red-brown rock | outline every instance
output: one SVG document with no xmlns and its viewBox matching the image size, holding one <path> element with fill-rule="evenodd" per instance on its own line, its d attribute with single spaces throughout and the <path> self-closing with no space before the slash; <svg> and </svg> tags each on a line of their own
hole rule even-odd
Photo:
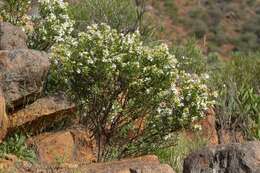
<svg viewBox="0 0 260 173">
<path fill-rule="evenodd" d="M 129 159 L 119 161 L 115 161 L 106 163 L 101 163 L 93 164 L 89 165 L 84 168 L 81 168 L 81 171 L 85 173 L 135 173 L 175 173 L 171 167 L 162 163 L 161 165 L 157 157 L 152 155 L 150 156 L 144 156 L 139 158 Z"/>
<path fill-rule="evenodd" d="M 57 122 L 62 119 L 69 116 L 72 116 L 72 114 L 75 110 L 75 105 L 68 101 L 65 96 L 61 95 L 56 95 L 58 96 L 48 96 L 37 100 L 31 104 L 28 105 L 24 108 L 10 115 L 9 116 L 9 130 L 17 129 L 21 128 L 24 130 L 28 129 L 32 131 L 37 130 L 35 131 L 40 130 L 39 127 L 44 128 L 46 125 L 46 127 L 52 123 Z"/>
<path fill-rule="evenodd" d="M 0 22 L 0 50 L 5 50 L 22 49 L 27 49 L 27 47 L 26 43 L 27 37 L 25 33 L 26 32 L 23 32 L 21 28 L 13 25 L 9 23 L 4 22 Z"/>
<path fill-rule="evenodd" d="M 38 159 L 42 164 L 62 164 L 67 163 L 71 164 L 76 163 L 91 163 L 96 161 L 95 154 L 95 140 L 92 139 L 89 134 L 86 130 L 78 129 L 69 130 L 53 133 L 45 133 L 35 137 L 29 140 L 30 145 L 33 145 L 34 148 L 36 148 Z"/>
</svg>

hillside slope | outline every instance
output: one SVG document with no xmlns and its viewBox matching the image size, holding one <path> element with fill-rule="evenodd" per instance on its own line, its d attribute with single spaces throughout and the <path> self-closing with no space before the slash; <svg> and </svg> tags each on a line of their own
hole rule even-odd
<svg viewBox="0 0 260 173">
<path fill-rule="evenodd" d="M 206 53 L 214 51 L 218 52 L 224 56 L 233 51 L 243 51 L 241 52 L 259 51 L 260 35 L 260 0 L 179 0 L 149 0 L 149 12 L 155 17 L 157 25 L 161 27 L 160 32 L 156 35 L 161 39 L 166 40 L 169 42 L 179 42 L 193 36 L 200 40 L 201 45 L 205 52 Z"/>
</svg>

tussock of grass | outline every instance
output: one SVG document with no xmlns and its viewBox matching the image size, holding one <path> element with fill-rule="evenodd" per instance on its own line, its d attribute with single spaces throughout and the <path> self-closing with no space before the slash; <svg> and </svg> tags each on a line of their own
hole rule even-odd
<svg viewBox="0 0 260 173">
<path fill-rule="evenodd" d="M 0 145 L 0 158 L 1 158 L 8 154 L 12 154 L 17 156 L 18 158 L 32 162 L 35 162 L 36 158 L 36 154 L 35 153 L 32 149 L 28 148 L 25 142 L 26 142 L 26 137 L 22 135 L 15 134 L 14 136 L 10 137 L 5 141 L 1 144 Z"/>
<path fill-rule="evenodd" d="M 156 153 L 161 161 L 164 163 L 168 164 L 178 173 L 182 173 L 183 167 L 183 162 L 185 158 L 189 154 L 192 152 L 197 150 L 205 146 L 206 146 L 206 139 L 201 138 L 199 135 L 200 134 L 195 135 L 193 139 L 189 139 L 184 133 L 180 133 L 182 134 L 179 134 L 176 144 L 177 145 L 167 148 L 158 150 Z"/>
</svg>

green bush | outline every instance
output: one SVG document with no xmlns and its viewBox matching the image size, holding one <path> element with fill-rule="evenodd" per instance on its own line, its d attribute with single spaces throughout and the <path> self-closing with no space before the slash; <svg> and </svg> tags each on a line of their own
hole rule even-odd
<svg viewBox="0 0 260 173">
<path fill-rule="evenodd" d="M 201 75 L 201 74 L 206 73 L 207 73 L 207 60 L 206 56 L 204 56 L 202 51 L 197 45 L 197 43 L 195 39 L 189 39 L 187 42 L 182 45 L 178 46 L 173 46 L 173 48 L 171 50 L 172 52 L 175 56 L 179 63 L 179 69 L 182 70 L 183 70 L 188 73 L 193 73 Z"/>
<path fill-rule="evenodd" d="M 74 5 L 70 7 L 70 10 L 71 14 L 77 23 L 76 24 L 80 31 L 85 31 L 87 26 L 96 23 L 106 23 L 112 27 L 121 31 L 127 28 L 132 27 L 131 25 L 135 25 L 137 16 L 136 12 L 136 8 L 137 8 L 134 2 L 135 1 L 123 0 L 98 0 L 100 1 L 92 0 L 81 0 L 79 3 Z"/>
<path fill-rule="evenodd" d="M 87 30 L 87 26 L 94 24 L 99 24 L 104 23 L 108 24 L 112 28 L 124 33 L 125 34 L 139 30 L 142 36 L 146 39 L 148 39 L 152 33 L 153 27 L 150 22 L 146 19 L 145 12 L 145 1 L 143 0 L 85 0 L 78 1 L 80 2 L 70 6 L 70 14 L 72 18 L 77 22 L 75 27 L 78 32 Z"/>
<path fill-rule="evenodd" d="M 219 97 L 217 101 L 218 103 L 216 107 L 217 123 L 219 128 L 228 130 L 233 131 L 238 131 L 243 132 L 246 137 L 250 139 L 257 138 L 259 139 L 259 127 L 260 106 L 259 101 L 260 87 L 260 82 L 259 78 L 260 72 L 260 60 L 257 54 L 255 55 L 234 55 L 235 57 L 231 61 L 222 63 L 222 67 L 213 72 L 212 77 L 213 81 L 211 81 L 212 87 L 216 88 L 219 92 Z"/>
<path fill-rule="evenodd" d="M 31 162 L 35 162 L 36 158 L 36 156 L 35 152 L 31 149 L 28 148 L 25 143 L 26 141 L 26 137 L 22 135 L 15 134 L 14 136 L 8 138 L 7 140 L 0 144 L 0 157 L 4 157 L 7 154 L 13 154 L 17 156 L 18 158 L 27 160 Z"/>
<path fill-rule="evenodd" d="M 124 35 L 112 29 L 107 25 L 91 25 L 85 33 L 80 33 L 76 39 L 68 40 L 62 44 L 56 45 L 52 50 L 52 62 L 51 79 L 49 82 L 49 88 L 53 87 L 59 90 L 66 91 L 77 104 L 82 113 L 82 120 L 96 135 L 98 140 L 99 154 L 99 159 L 103 158 L 115 148 L 118 150 L 118 158 L 124 157 L 130 155 L 137 155 L 149 152 L 167 143 L 166 136 L 184 127 L 188 127 L 192 121 L 196 120 L 203 117 L 205 111 L 212 102 L 208 98 L 210 94 L 203 80 L 194 74 L 189 74 L 178 70 L 176 67 L 177 62 L 173 55 L 169 53 L 168 48 L 164 45 L 149 47 L 143 45 L 139 33 L 136 33 Z"/>
<path fill-rule="evenodd" d="M 29 47 L 33 49 L 43 50 L 47 51 L 56 43 L 62 42 L 67 39 L 66 38 L 66 37 L 70 37 L 72 30 L 73 32 L 73 27 L 74 21 L 71 20 L 68 15 L 68 4 L 63 2 L 64 1 L 56 0 L 39 0 L 39 14 L 35 16 L 34 15 L 32 19 L 33 25 L 33 31 L 29 32 L 28 37 L 29 35 L 28 43 Z"/>
</svg>

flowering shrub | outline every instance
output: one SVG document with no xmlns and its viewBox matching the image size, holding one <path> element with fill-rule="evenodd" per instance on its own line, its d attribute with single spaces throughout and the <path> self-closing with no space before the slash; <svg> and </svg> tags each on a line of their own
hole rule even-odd
<svg viewBox="0 0 260 173">
<path fill-rule="evenodd" d="M 26 22 L 30 20 L 29 16 L 27 14 L 28 10 L 30 6 L 30 0 L 5 0 L 4 3 L 3 7 L 0 10 L 0 18 L 2 18 L 2 20 L 10 23 L 15 25 L 22 26 L 26 24 Z"/>
<path fill-rule="evenodd" d="M 166 143 L 167 136 L 177 130 L 190 125 L 192 121 L 196 120 L 204 116 L 204 112 L 212 103 L 209 99 L 209 92 L 203 81 L 195 75 L 191 75 L 180 71 L 176 68 L 177 62 L 174 56 L 170 54 L 166 45 L 161 45 L 153 47 L 144 46 L 141 41 L 139 33 L 123 35 L 104 24 L 90 26 L 85 33 L 79 33 L 78 39 L 70 39 L 63 43 L 54 46 L 52 50 L 52 64 L 51 77 L 49 82 L 50 86 L 59 86 L 58 89 L 62 89 L 68 93 L 74 101 L 76 101 L 82 113 L 82 119 L 97 136 L 99 149 L 99 159 L 104 158 L 109 153 L 111 148 L 117 148 L 118 153 L 117 157 L 138 153 L 147 152 L 159 146 L 160 142 Z"/>
<path fill-rule="evenodd" d="M 39 14 L 35 16 L 33 16 L 32 21 L 34 26 L 33 27 L 33 32 L 29 33 L 29 43 L 28 43 L 30 48 L 41 50 L 46 50 L 50 49 L 53 44 L 58 43 L 64 41 L 65 38 L 70 36 L 70 35 L 73 30 L 73 26 L 74 22 L 69 18 L 68 13 L 67 7 L 68 7 L 67 3 L 66 3 L 61 0 L 39 0 Z"/>
<path fill-rule="evenodd" d="M 28 47 L 33 49 L 44 50 L 49 50 L 53 44 L 57 43 L 62 42 L 68 37 L 70 37 L 72 30 L 73 32 L 73 27 L 74 21 L 69 18 L 68 11 L 68 4 L 60 0 L 38 0 L 38 13 L 33 16 L 28 16 L 28 12 L 31 7 L 31 0 L 7 0 L 3 8 L 0 13 L 0 17 L 4 21 L 9 22 L 15 25 L 21 26 L 27 32 L 28 38 Z"/>
</svg>

